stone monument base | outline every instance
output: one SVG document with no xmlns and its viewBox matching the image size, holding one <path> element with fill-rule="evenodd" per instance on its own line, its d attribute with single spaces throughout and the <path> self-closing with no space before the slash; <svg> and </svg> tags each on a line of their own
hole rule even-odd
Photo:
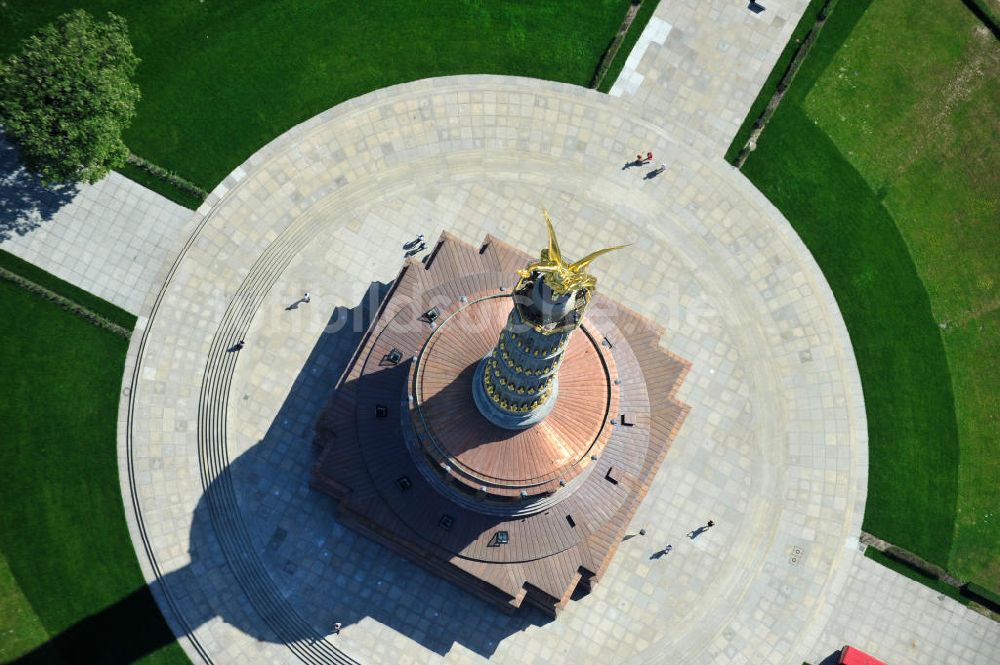
<svg viewBox="0 0 1000 665">
<path fill-rule="evenodd" d="M 689 409 L 675 397 L 690 364 L 660 347 L 661 327 L 599 294 L 567 346 L 559 375 L 560 391 L 544 419 L 516 430 L 497 426 L 480 413 L 470 384 L 480 361 L 493 346 L 509 312 L 515 275 L 532 257 L 490 236 L 477 248 L 444 233 L 424 263 L 407 260 L 316 423 L 315 445 L 319 450 L 310 485 L 337 500 L 339 518 L 350 527 L 408 557 L 439 576 L 508 612 L 527 602 L 554 617 L 576 591 L 586 591 L 601 578 Z"/>
</svg>

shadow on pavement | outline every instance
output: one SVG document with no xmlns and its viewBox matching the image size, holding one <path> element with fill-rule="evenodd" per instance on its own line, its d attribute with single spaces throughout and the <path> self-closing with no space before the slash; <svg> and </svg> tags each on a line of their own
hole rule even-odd
<svg viewBox="0 0 1000 665">
<path fill-rule="evenodd" d="M 20 665 L 67 662 L 100 665 L 126 665 L 170 643 L 176 634 L 188 633 L 216 616 L 256 639 L 274 643 L 324 639 L 335 647 L 350 634 L 352 625 L 373 620 L 442 656 L 457 644 L 488 658 L 503 639 L 514 633 L 551 621 L 533 607 L 508 615 L 431 574 L 388 549 L 344 527 L 336 520 L 333 500 L 307 487 L 315 455 L 312 446 L 312 427 L 389 285 L 373 283 L 363 303 L 352 309 L 337 307 L 263 439 L 230 463 L 199 500 L 190 526 L 189 563 L 83 620 L 16 661 Z M 153 598 L 162 598 L 166 590 L 183 618 L 183 624 L 172 617 L 174 632 L 169 629 Z M 334 623 L 342 623 L 341 635 L 332 635 Z"/>
<path fill-rule="evenodd" d="M 0 243 L 16 235 L 22 236 L 41 226 L 42 222 L 49 221 L 63 207 L 72 201 L 79 190 L 75 184 L 61 185 L 46 187 L 42 185 L 39 177 L 29 172 L 19 161 L 17 149 L 0 129 Z"/>
<path fill-rule="evenodd" d="M 816 664 L 818 665 L 836 665 L 836 664 L 840 658 L 842 649 L 838 649 L 838 650 L 828 656 L 821 661 Z"/>
</svg>

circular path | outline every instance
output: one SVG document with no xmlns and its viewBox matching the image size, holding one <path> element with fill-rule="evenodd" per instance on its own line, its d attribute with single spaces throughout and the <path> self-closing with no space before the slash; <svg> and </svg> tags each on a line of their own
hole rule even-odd
<svg viewBox="0 0 1000 665">
<path fill-rule="evenodd" d="M 287 132 L 259 151 L 217 188 L 191 221 L 191 236 L 153 301 L 147 302 L 129 350 L 118 433 L 121 475 L 130 528 L 145 576 L 192 660 L 214 663 L 757 663 L 802 662 L 827 592 L 839 583 L 863 513 L 867 467 L 866 425 L 860 384 L 847 333 L 829 288 L 808 252 L 779 213 L 729 165 L 692 152 L 615 98 L 571 86 L 509 77 L 465 76 L 420 81 L 379 91 L 340 105 Z M 308 489 L 313 423 L 402 257 L 401 244 L 420 232 L 432 239 L 445 229 L 474 244 L 488 232 L 533 253 L 545 243 L 541 206 L 552 213 L 565 255 L 575 258 L 604 245 L 632 243 L 596 264 L 601 290 L 664 326 L 664 345 L 693 364 L 677 397 L 693 407 L 629 530 L 647 533 L 624 541 L 601 583 L 552 622 L 530 611 L 507 617 L 337 523 L 330 500 Z M 653 150 L 667 171 L 647 179 L 651 168 L 622 168 L 639 151 Z M 685 535 L 710 519 L 717 525 L 692 539 Z M 289 308 L 307 290 L 312 301 Z"/>
</svg>

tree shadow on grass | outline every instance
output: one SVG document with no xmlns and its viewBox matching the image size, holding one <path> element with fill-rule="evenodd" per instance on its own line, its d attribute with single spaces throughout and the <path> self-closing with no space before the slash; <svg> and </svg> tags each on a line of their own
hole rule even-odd
<svg viewBox="0 0 1000 665">
<path fill-rule="evenodd" d="M 77 184 L 66 184 L 47 187 L 43 186 L 39 177 L 31 173 L 21 164 L 16 147 L 0 129 L 0 244 L 16 235 L 23 236 L 40 227 L 43 222 L 51 220 L 58 211 L 73 200 L 79 191 Z"/>
<path fill-rule="evenodd" d="M 530 607 L 508 615 L 339 523 L 333 500 L 307 487 L 314 454 L 311 443 L 313 425 L 385 293 L 388 285 L 373 284 L 362 304 L 352 309 L 337 307 L 264 437 L 238 457 L 210 484 L 195 508 L 189 536 L 189 563 L 86 618 L 14 662 L 20 665 L 81 662 L 90 665 L 126 665 L 167 645 L 178 635 L 191 635 L 194 649 L 201 650 L 193 630 L 216 617 L 258 640 L 287 645 L 298 657 L 311 661 L 307 650 L 337 662 L 351 663 L 350 637 L 355 625 L 374 621 L 439 655 L 447 654 L 456 643 L 488 659 L 507 636 L 550 621 L 539 611 Z M 332 634 L 334 623 L 342 624 L 341 635 Z M 169 628 L 159 607 L 168 607 Z"/>
</svg>

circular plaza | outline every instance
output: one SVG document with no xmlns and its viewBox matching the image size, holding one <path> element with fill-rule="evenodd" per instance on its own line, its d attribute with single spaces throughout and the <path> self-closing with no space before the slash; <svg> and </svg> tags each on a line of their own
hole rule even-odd
<svg viewBox="0 0 1000 665">
<path fill-rule="evenodd" d="M 378 91 L 335 107 L 276 138 L 225 179 L 192 218 L 185 246 L 143 309 L 129 350 L 119 419 L 119 461 L 130 531 L 146 578 L 181 644 L 198 663 L 704 663 L 799 662 L 821 627 L 822 598 L 843 583 L 843 560 L 860 534 L 867 477 L 867 430 L 860 382 L 847 332 L 829 288 L 810 254 L 781 215 L 737 170 L 690 147 L 632 111 L 628 102 L 573 86 L 511 77 L 463 76 L 424 80 Z M 533 255 L 545 243 L 541 207 L 552 213 L 565 254 L 576 258 L 598 246 L 631 245 L 599 261 L 600 292 L 663 327 L 661 345 L 692 364 L 677 397 L 691 408 L 600 584 L 569 603 L 555 620 L 527 608 L 507 615 L 338 523 L 333 500 L 309 488 L 315 422 L 405 259 L 402 244 L 423 233 L 430 245 L 443 231 L 474 245 L 488 234 Z M 637 152 L 653 151 L 656 162 L 631 166 Z"/>
</svg>

